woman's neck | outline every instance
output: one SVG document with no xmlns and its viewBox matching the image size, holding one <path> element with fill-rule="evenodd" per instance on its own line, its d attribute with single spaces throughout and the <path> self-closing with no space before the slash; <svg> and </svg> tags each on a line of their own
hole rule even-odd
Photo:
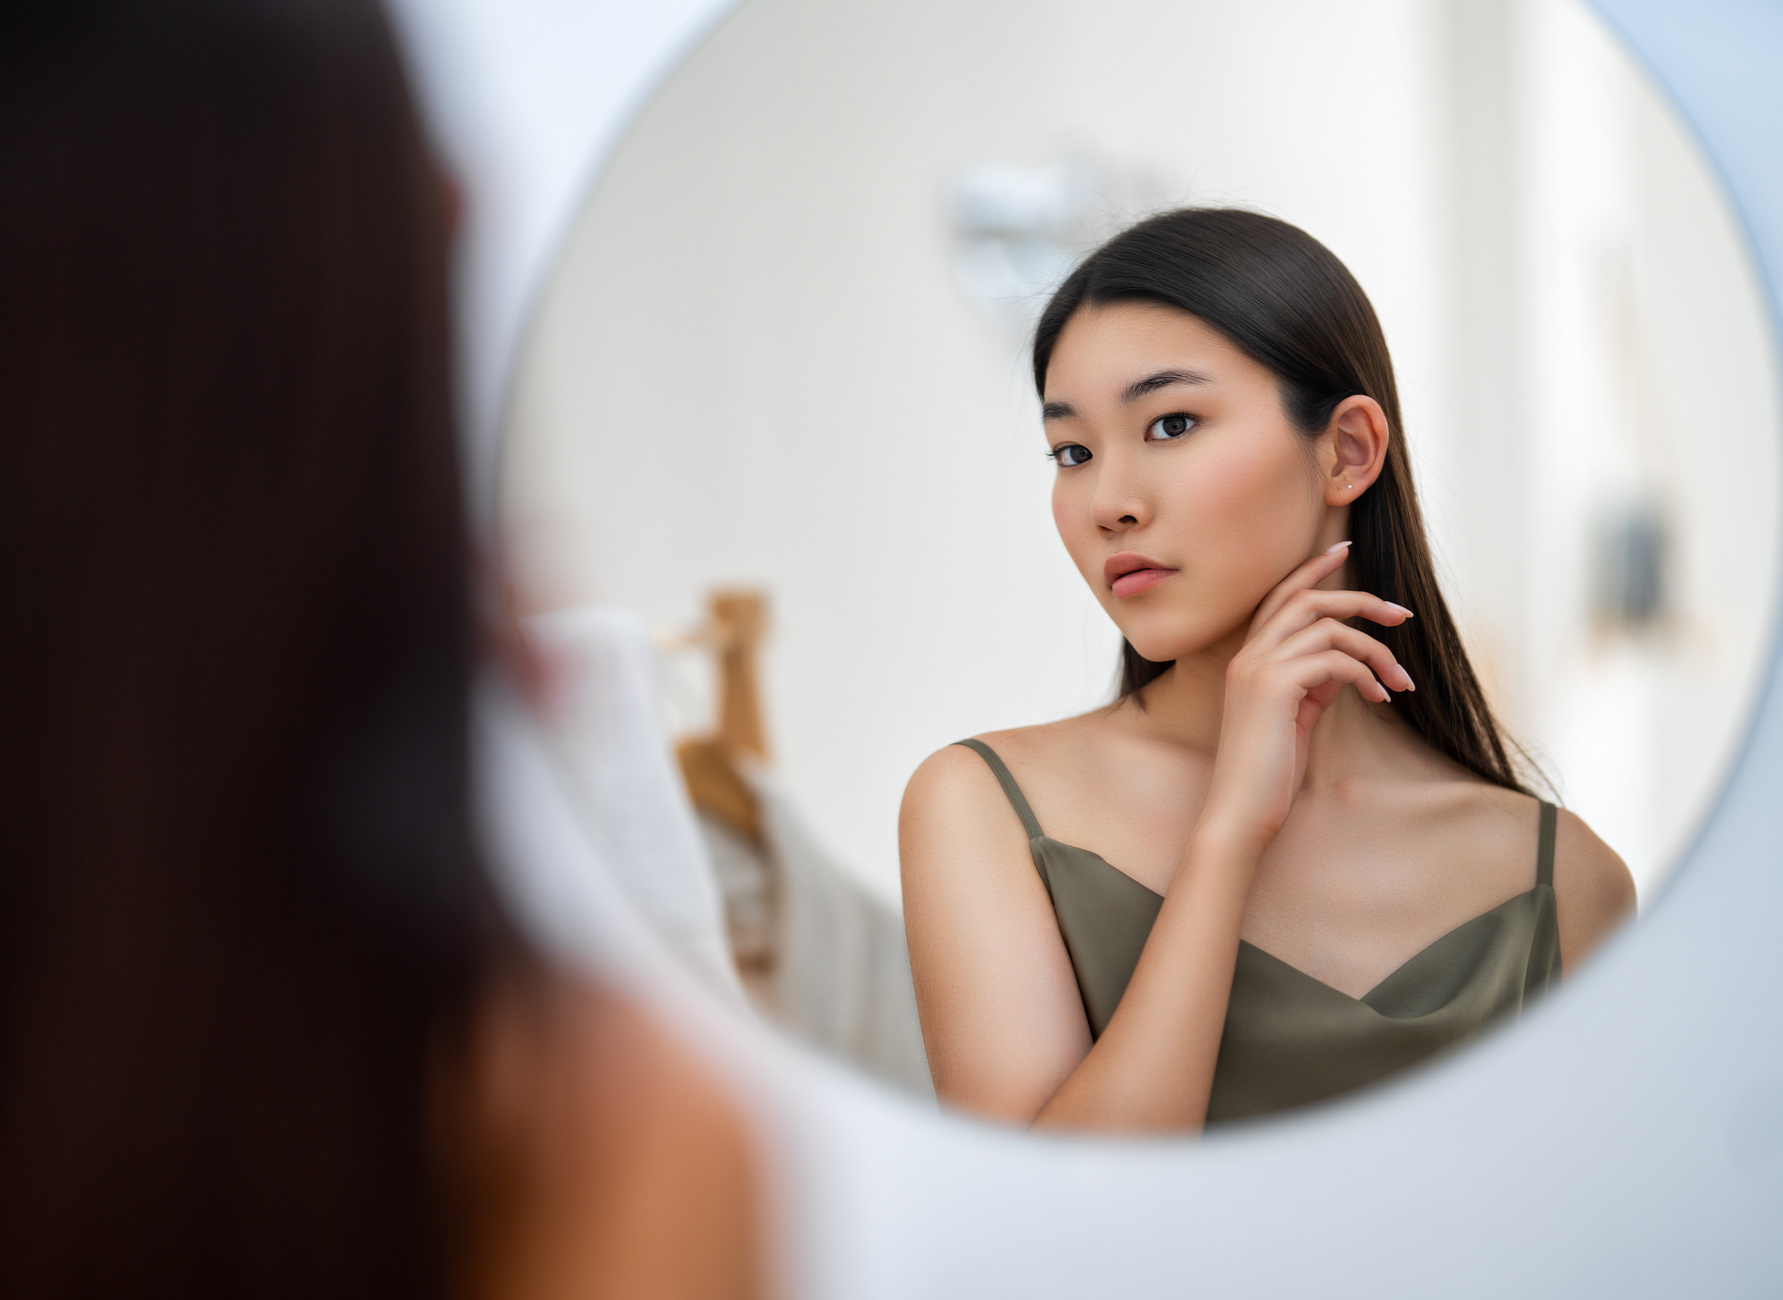
<svg viewBox="0 0 1783 1300">
<path fill-rule="evenodd" d="M 1130 715 L 1139 726 L 1159 739 L 1200 751 L 1211 759 L 1217 751 L 1223 711 L 1226 673 L 1231 659 L 1243 645 L 1247 629 L 1241 628 L 1230 637 L 1178 661 L 1143 689 L 1144 708 Z M 1318 791 L 1365 770 L 1375 770 L 1391 757 L 1400 727 L 1384 706 L 1371 705 L 1347 685 L 1311 730 L 1303 790 Z"/>
<path fill-rule="evenodd" d="M 1226 674 L 1229 663 L 1244 642 L 1244 628 L 1223 641 L 1178 660 L 1141 691 L 1143 727 L 1162 739 L 1206 752 L 1210 757 L 1216 751 L 1221 726 Z"/>
</svg>

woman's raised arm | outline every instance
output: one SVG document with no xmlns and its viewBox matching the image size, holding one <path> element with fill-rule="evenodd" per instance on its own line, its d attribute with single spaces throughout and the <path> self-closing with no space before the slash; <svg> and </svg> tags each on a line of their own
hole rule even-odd
<svg viewBox="0 0 1783 1300">
<path fill-rule="evenodd" d="M 1409 690 L 1413 684 L 1384 645 L 1341 621 L 1355 616 L 1397 626 L 1410 612 L 1366 593 L 1317 589 L 1346 559 L 1342 545 L 1302 565 L 1265 598 L 1228 670 L 1219 748 L 1209 793 L 1130 983 L 1104 1033 L 1092 1044 L 1072 971 L 1046 892 L 1031 864 L 1023 831 L 983 764 L 963 750 L 934 755 L 910 782 L 901 822 L 907 927 L 925 1038 L 939 1096 L 962 1107 L 1038 1125 L 1132 1131 L 1198 1129 L 1205 1120 L 1252 876 L 1262 853 L 1280 830 L 1304 774 L 1310 730 L 1345 684 L 1377 703 L 1390 697 L 1377 676 Z"/>
</svg>

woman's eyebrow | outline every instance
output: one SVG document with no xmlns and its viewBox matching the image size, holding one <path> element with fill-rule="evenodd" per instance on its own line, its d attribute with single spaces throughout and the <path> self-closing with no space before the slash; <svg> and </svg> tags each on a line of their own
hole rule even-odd
<svg viewBox="0 0 1783 1300">
<path fill-rule="evenodd" d="M 1047 402 L 1043 405 L 1042 412 L 1043 421 L 1058 419 L 1073 418 L 1076 414 L 1075 410 L 1069 403 L 1061 402 Z"/>
<path fill-rule="evenodd" d="M 1123 391 L 1120 401 L 1124 405 L 1155 391 L 1178 384 L 1201 385 L 1213 382 L 1210 377 L 1197 371 L 1172 369 L 1158 372 L 1134 382 Z"/>
</svg>

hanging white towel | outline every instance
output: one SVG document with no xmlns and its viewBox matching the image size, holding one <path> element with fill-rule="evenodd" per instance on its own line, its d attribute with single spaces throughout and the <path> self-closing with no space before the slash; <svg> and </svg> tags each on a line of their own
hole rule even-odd
<svg viewBox="0 0 1783 1300">
<path fill-rule="evenodd" d="M 548 659 L 550 688 L 545 738 L 562 771 L 572 807 L 623 889 L 672 950 L 717 989 L 741 1003 L 743 994 L 728 950 L 718 885 L 669 748 L 657 659 L 642 621 L 630 611 L 604 607 L 582 607 L 527 619 L 524 630 Z"/>
</svg>

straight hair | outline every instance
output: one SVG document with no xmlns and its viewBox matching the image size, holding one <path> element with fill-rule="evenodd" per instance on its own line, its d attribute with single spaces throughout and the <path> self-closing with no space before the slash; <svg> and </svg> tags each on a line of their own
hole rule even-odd
<svg viewBox="0 0 1783 1300">
<path fill-rule="evenodd" d="M 467 699 L 474 643 L 450 370 L 447 202 L 410 102 L 392 34 L 374 0 L 17 0 L 0 17 L 0 672 L 7 691 L 0 754 L 0 1288 L 4 1296 L 421 1298 L 449 1292 L 457 1203 L 437 1146 L 434 1080 L 512 939 L 476 851 L 467 800 Z"/>
<path fill-rule="evenodd" d="M 1425 742 L 1475 775 L 1502 787 L 1530 793 L 1511 762 L 1504 732 L 1493 714 L 1441 592 L 1411 472 L 1392 363 L 1380 323 L 1364 291 L 1338 258 L 1304 231 L 1281 220 L 1237 208 L 1189 208 L 1154 215 L 1113 238 L 1089 255 L 1053 294 L 1037 324 L 1032 353 L 1034 383 L 1043 401 L 1049 360 L 1066 323 L 1081 309 L 1126 301 L 1159 303 L 1194 315 L 1276 376 L 1287 418 L 1309 439 L 1324 433 L 1338 404 L 1353 395 L 1366 395 L 1382 406 L 1391 434 L 1380 477 L 1350 506 L 1351 569 L 1359 588 L 1413 609 L 1417 617 L 1395 628 L 1364 624 L 1365 632 L 1384 643 L 1420 686 L 1418 691 L 1395 694 L 1391 706 Z M 1144 658 L 1123 639 L 1118 698 L 1143 701 L 1142 690 L 1171 666 Z"/>
</svg>

